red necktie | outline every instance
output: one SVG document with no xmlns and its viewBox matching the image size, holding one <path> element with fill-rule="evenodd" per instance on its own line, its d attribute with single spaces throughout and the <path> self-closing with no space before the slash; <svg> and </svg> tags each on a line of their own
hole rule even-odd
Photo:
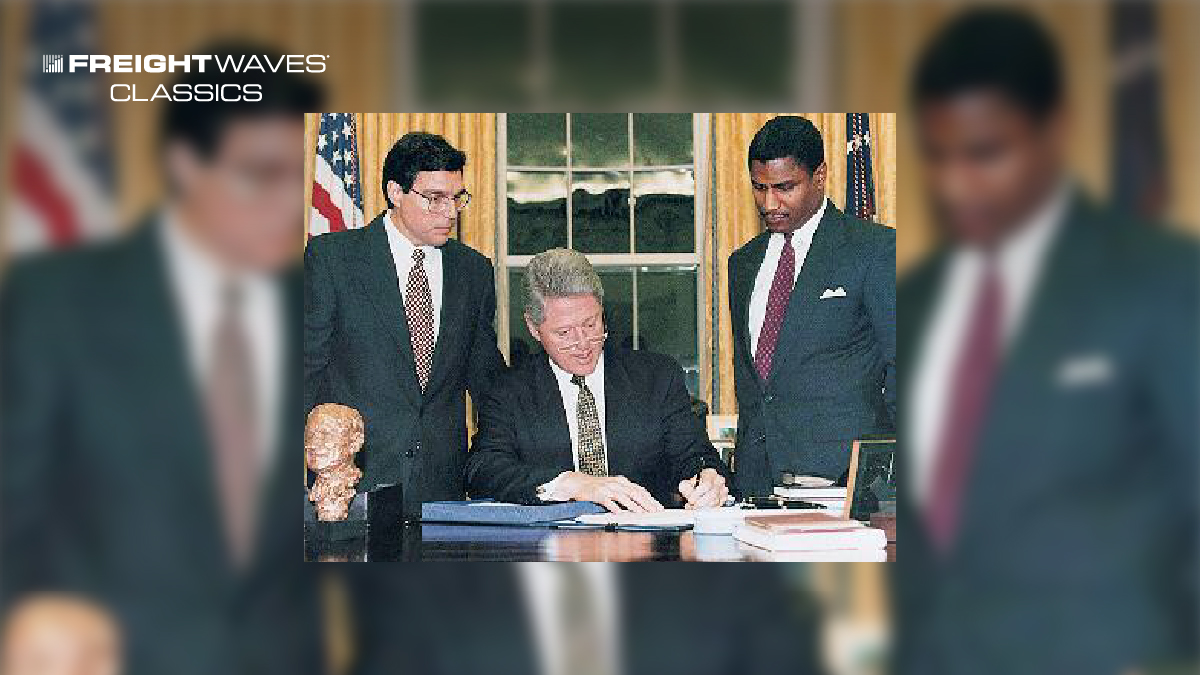
<svg viewBox="0 0 1200 675">
<path fill-rule="evenodd" d="M 925 510 L 926 525 L 933 544 L 944 555 L 952 545 L 957 533 L 963 495 L 1000 358 L 1002 329 L 1002 287 L 993 263 L 988 261 L 972 311 L 966 334 L 953 374 L 950 399 L 938 449 L 931 495 Z"/>
<path fill-rule="evenodd" d="M 791 241 L 791 232 L 784 234 L 785 238 L 769 294 L 765 316 L 760 332 L 754 359 L 754 365 L 762 380 L 766 381 L 771 371 L 772 363 L 780 331 L 786 312 L 795 279 L 795 254 Z"/>
</svg>

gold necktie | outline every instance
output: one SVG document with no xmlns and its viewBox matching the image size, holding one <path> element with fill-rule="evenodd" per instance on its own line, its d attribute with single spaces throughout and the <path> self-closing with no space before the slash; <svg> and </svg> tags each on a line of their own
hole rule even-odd
<svg viewBox="0 0 1200 675">
<path fill-rule="evenodd" d="M 579 446 L 579 471 L 592 476 L 608 476 L 608 469 L 603 439 L 596 402 L 583 377 L 579 375 L 573 375 L 571 382 L 579 387 L 577 410 Z"/>
</svg>

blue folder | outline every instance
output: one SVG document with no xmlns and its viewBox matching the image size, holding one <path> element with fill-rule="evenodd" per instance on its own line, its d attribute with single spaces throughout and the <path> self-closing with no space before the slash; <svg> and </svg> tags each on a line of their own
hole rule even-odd
<svg viewBox="0 0 1200 675">
<path fill-rule="evenodd" d="M 469 500 L 465 501 L 439 501 L 423 503 L 421 521 L 426 522 L 483 524 L 492 525 L 544 525 L 557 521 L 573 519 L 581 515 L 605 512 L 605 508 L 593 502 L 576 501 L 535 505 L 525 505 L 504 503 L 491 500 Z"/>
</svg>

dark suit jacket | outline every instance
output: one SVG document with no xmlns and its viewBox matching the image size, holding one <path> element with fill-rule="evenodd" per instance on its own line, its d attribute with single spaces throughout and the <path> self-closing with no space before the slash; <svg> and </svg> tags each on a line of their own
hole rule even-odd
<svg viewBox="0 0 1200 675">
<path fill-rule="evenodd" d="M 701 467 L 713 467 L 724 474 L 726 470 L 697 418 L 693 415 L 681 368 L 668 356 L 607 345 L 605 352 L 605 426 L 610 474 L 624 476 L 648 489 L 663 505 L 671 505 L 679 480 L 695 475 Z M 547 356 L 543 353 L 528 358 L 497 380 L 491 394 L 480 407 L 479 425 L 468 463 L 468 482 L 472 496 L 537 504 L 536 488 L 574 467 L 570 436 L 560 392 Z"/>
<path fill-rule="evenodd" d="M 1182 634 L 1195 641 L 1195 559 L 1197 495 L 1197 385 L 1200 308 L 1196 246 L 1155 226 L 1127 221 L 1077 199 L 1051 246 L 1019 332 L 1009 345 L 975 449 L 955 548 L 947 556 L 933 555 L 912 500 L 899 500 L 904 545 L 898 563 L 900 673 L 1115 673 L 1153 661 L 1187 645 L 1175 641 Z M 947 266 L 945 251 L 907 277 L 901 285 L 900 356 L 911 364 L 924 337 Z M 1109 375 L 1074 384 L 1063 381 L 1065 367 L 1087 361 L 1106 363 Z"/>
<path fill-rule="evenodd" d="M 754 367 L 748 326 L 750 301 L 756 276 L 764 260 L 770 233 L 761 233 L 731 255 L 729 262 L 729 292 L 733 339 L 733 363 L 739 415 L 735 462 L 735 483 L 742 492 L 768 493 L 783 471 L 840 478 L 848 469 L 851 441 L 864 435 L 894 433 L 896 400 L 895 291 L 895 230 L 845 215 L 829 202 L 794 286 L 779 337 L 769 378 L 764 383 Z M 846 296 L 820 300 L 825 289 L 845 288 Z"/>
<path fill-rule="evenodd" d="M 305 258 L 304 394 L 306 411 L 319 403 L 334 402 L 355 408 L 365 417 L 367 439 L 358 460 L 364 472 L 358 490 L 365 491 L 387 484 L 402 485 L 406 510 L 418 513 L 421 501 L 463 498 L 467 446 L 465 391 L 470 390 L 474 401 L 482 400 L 493 375 L 505 368 L 494 328 L 495 298 L 492 265 L 486 257 L 453 239 L 442 246 L 443 283 L 440 325 L 429 383 L 423 394 L 418 383 L 402 297 L 381 214 L 365 228 L 321 235 L 308 242 Z"/>
<path fill-rule="evenodd" d="M 32 590 L 68 590 L 93 596 L 115 612 L 127 637 L 130 675 L 316 672 L 321 659 L 316 590 L 297 550 L 303 532 L 296 512 L 303 423 L 297 370 L 285 370 L 280 439 L 263 491 L 256 560 L 244 571 L 228 564 L 202 404 L 192 374 L 167 275 L 157 224 L 152 221 L 120 241 L 16 264 L 4 283 L 0 369 L 3 374 L 0 455 L 0 577 L 6 606 Z M 290 364 L 300 357 L 301 282 L 298 270 L 285 281 L 288 317 L 283 333 Z"/>
<path fill-rule="evenodd" d="M 783 566 L 699 565 L 671 566 L 613 565 L 617 592 L 618 626 L 627 675 L 805 675 L 818 673 L 817 626 L 812 600 L 805 600 L 785 578 Z M 527 602 L 515 565 L 480 566 L 467 575 L 454 566 L 409 566 L 402 575 L 375 565 L 346 569 L 359 639 L 353 675 L 379 675 L 403 672 L 442 675 L 489 673 L 497 675 L 532 675 L 540 672 L 535 632 L 529 622 Z"/>
</svg>

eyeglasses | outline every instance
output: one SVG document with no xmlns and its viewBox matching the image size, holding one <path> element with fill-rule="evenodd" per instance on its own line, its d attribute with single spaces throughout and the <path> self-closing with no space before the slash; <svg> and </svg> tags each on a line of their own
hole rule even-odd
<svg viewBox="0 0 1200 675">
<path fill-rule="evenodd" d="M 609 333 L 605 332 L 595 336 L 586 337 L 582 340 L 569 343 L 564 345 L 554 347 L 558 352 L 568 352 L 577 350 L 583 348 L 585 345 L 590 347 L 599 345 L 605 342 Z"/>
<path fill-rule="evenodd" d="M 436 211 L 443 212 L 449 211 L 453 213 L 463 210 L 467 206 L 472 196 L 465 190 L 452 197 L 444 195 L 429 196 L 415 190 L 412 190 L 412 192 L 422 198 L 423 208 L 427 212 L 432 212 Z"/>
</svg>

